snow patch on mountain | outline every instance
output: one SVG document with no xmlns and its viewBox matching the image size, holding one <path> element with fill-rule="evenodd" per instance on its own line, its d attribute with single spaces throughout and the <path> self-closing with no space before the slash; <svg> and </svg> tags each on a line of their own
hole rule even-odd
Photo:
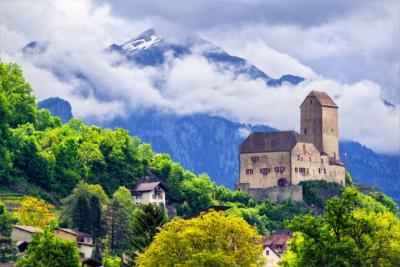
<svg viewBox="0 0 400 267">
<path fill-rule="evenodd" d="M 156 36 L 152 35 L 149 40 L 143 39 L 133 39 L 127 42 L 122 45 L 122 49 L 132 51 L 147 49 L 160 42 L 161 38 L 160 38 Z"/>
</svg>

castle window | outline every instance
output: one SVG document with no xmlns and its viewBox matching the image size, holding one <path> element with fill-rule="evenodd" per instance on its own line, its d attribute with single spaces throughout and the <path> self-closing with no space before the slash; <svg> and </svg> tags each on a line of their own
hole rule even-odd
<svg viewBox="0 0 400 267">
<path fill-rule="evenodd" d="M 270 173 L 271 171 L 271 169 L 269 168 L 260 168 L 260 173 L 265 175 L 266 174 Z"/>
<path fill-rule="evenodd" d="M 249 175 L 253 175 L 253 169 L 246 169 L 246 174 Z"/>
<path fill-rule="evenodd" d="M 312 158 L 310 156 L 309 159 L 310 163 L 312 160 Z"/>
<path fill-rule="evenodd" d="M 306 151 L 306 146 L 307 145 L 303 144 L 303 151 Z"/>
<path fill-rule="evenodd" d="M 307 170 L 307 175 L 309 172 L 309 168 L 305 169 Z"/>
<path fill-rule="evenodd" d="M 306 169 L 304 168 L 299 168 L 299 172 L 302 173 L 306 173 Z"/>
<path fill-rule="evenodd" d="M 297 159 L 300 160 L 300 155 L 297 155 Z"/>
<path fill-rule="evenodd" d="M 295 172 L 297 173 L 298 172 L 298 168 L 296 166 L 295 168 Z"/>
<path fill-rule="evenodd" d="M 307 133 L 307 129 L 305 127 L 304 132 L 305 136 Z"/>
<path fill-rule="evenodd" d="M 322 158 L 321 159 L 321 163 L 323 163 L 324 162 Z"/>
<path fill-rule="evenodd" d="M 257 156 L 252 156 L 251 159 L 252 162 L 254 163 L 259 161 L 259 157 Z"/>
<path fill-rule="evenodd" d="M 324 174 L 326 174 L 326 168 L 324 168 Z"/>
<path fill-rule="evenodd" d="M 318 173 L 321 173 L 321 169 L 319 167 L 318 169 Z"/>
</svg>

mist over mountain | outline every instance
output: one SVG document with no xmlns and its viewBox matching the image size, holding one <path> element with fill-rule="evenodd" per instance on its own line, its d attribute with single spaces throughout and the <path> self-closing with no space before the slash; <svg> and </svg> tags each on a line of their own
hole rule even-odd
<svg viewBox="0 0 400 267">
<path fill-rule="evenodd" d="M 125 43 L 120 45 L 114 44 L 110 46 L 110 51 L 120 53 L 128 61 L 140 66 L 152 66 L 164 64 L 168 56 L 179 58 L 192 53 L 196 50 L 200 50 L 201 54 L 210 62 L 214 63 L 221 69 L 230 69 L 237 75 L 243 74 L 248 76 L 252 79 L 263 79 L 269 86 L 279 86 L 284 82 L 288 82 L 292 84 L 297 84 L 304 80 L 304 78 L 289 74 L 283 75 L 277 79 L 272 78 L 262 71 L 244 59 L 239 57 L 230 55 L 221 48 L 201 38 L 195 37 L 191 37 L 184 40 L 180 43 L 171 43 L 167 42 L 161 37 L 157 36 L 154 29 L 148 29 L 134 38 Z"/>
</svg>

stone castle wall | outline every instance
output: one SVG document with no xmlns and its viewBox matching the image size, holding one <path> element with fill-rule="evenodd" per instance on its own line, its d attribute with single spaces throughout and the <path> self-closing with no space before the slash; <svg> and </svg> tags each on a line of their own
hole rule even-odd
<svg viewBox="0 0 400 267">
<path fill-rule="evenodd" d="M 288 151 L 286 152 L 279 152 L 257 153 L 245 153 L 240 155 L 239 183 L 249 183 L 249 188 L 266 188 L 278 186 L 278 180 L 283 178 L 290 184 L 291 171 L 290 158 L 290 152 Z"/>
<path fill-rule="evenodd" d="M 303 191 L 301 185 L 288 186 L 282 187 L 260 188 L 250 188 L 248 183 L 238 183 L 236 186 L 236 190 L 242 191 L 248 193 L 252 197 L 260 199 L 268 199 L 274 202 L 280 203 L 286 200 L 291 199 L 294 201 L 303 201 Z"/>
</svg>

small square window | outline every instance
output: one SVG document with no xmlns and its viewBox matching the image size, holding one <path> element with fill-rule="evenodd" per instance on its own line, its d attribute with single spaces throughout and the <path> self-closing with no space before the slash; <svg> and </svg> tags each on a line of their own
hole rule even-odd
<svg viewBox="0 0 400 267">
<path fill-rule="evenodd" d="M 253 175 L 253 169 L 246 169 L 246 174 L 249 175 Z"/>
</svg>

